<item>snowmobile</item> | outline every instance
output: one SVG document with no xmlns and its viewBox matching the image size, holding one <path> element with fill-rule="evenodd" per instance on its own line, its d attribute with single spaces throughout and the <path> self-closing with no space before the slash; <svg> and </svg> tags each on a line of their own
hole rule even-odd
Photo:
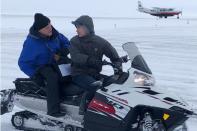
<svg viewBox="0 0 197 131">
<path fill-rule="evenodd" d="M 151 71 L 143 58 L 134 42 L 130 42 L 123 44 L 123 50 L 126 52 L 127 56 L 122 57 L 122 63 L 126 63 L 129 64 L 129 70 L 110 76 L 107 81 L 108 85 L 103 85 L 103 80 L 95 84 L 100 84 L 100 88 L 96 92 L 92 100 L 88 102 L 86 111 L 83 116 L 78 114 L 80 101 L 84 91 L 72 83 L 69 85 L 62 85 L 63 89 L 61 92 L 62 94 L 61 111 L 66 113 L 64 117 L 58 117 L 58 118 L 47 115 L 47 107 L 45 85 L 39 85 L 37 84 L 29 78 L 17 78 L 14 82 L 16 89 L 2 90 L 1 93 L 1 115 L 12 111 L 14 106 L 14 105 L 24 110 L 25 111 L 16 112 L 12 117 L 11 122 L 16 129 L 23 130 L 65 131 L 141 131 L 173 131 L 177 130 L 182 131 L 187 131 L 187 126 L 185 125 L 185 121 L 192 116 L 196 115 L 192 109 L 184 100 L 177 97 L 166 94 L 156 90 L 155 80 Z M 105 61 L 105 65 L 109 65 L 116 69 L 115 65 L 109 62 Z"/>
</svg>

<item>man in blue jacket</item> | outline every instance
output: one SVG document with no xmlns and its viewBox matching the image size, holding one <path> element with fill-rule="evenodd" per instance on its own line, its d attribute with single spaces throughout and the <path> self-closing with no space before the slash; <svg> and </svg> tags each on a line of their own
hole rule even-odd
<svg viewBox="0 0 197 131">
<path fill-rule="evenodd" d="M 36 13 L 34 17 L 34 22 L 24 43 L 22 51 L 18 61 L 18 64 L 21 70 L 27 75 L 31 78 L 34 79 L 38 77 L 42 77 L 46 82 L 47 94 L 47 110 L 48 108 L 47 114 L 56 117 L 62 116 L 64 115 L 60 112 L 59 86 L 59 79 L 57 71 L 54 69 L 52 65 L 59 63 L 62 61 L 66 62 L 70 62 L 68 57 L 67 56 L 69 53 L 68 48 L 70 44 L 68 40 L 64 35 L 60 33 L 54 28 L 53 27 L 50 22 L 50 19 L 42 14 L 38 13 Z"/>
</svg>

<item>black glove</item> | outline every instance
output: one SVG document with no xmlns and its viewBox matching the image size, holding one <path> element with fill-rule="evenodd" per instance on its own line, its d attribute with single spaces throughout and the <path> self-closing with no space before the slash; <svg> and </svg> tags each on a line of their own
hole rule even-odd
<svg viewBox="0 0 197 131">
<path fill-rule="evenodd" d="M 60 48 L 62 49 L 57 49 L 56 54 L 60 55 L 61 56 L 66 56 L 70 53 L 69 52 L 68 48 Z"/>
<path fill-rule="evenodd" d="M 99 60 L 93 57 L 89 57 L 87 61 L 87 65 L 90 66 L 94 67 L 99 69 L 102 68 L 102 64 L 103 66 L 102 60 Z"/>
<path fill-rule="evenodd" d="M 120 57 L 121 60 L 119 60 L 123 63 L 129 62 L 128 61 L 128 55 Z"/>
<path fill-rule="evenodd" d="M 66 48 L 61 48 L 63 49 L 58 49 L 56 52 L 56 54 L 60 56 L 60 57 L 59 61 L 56 62 L 59 64 L 66 64 L 71 63 L 71 59 L 69 57 L 68 59 L 69 50 Z"/>
<path fill-rule="evenodd" d="M 114 69 L 113 67 L 114 71 L 114 74 L 117 75 L 123 72 L 122 69 L 122 63 L 120 62 L 114 62 Z"/>
</svg>

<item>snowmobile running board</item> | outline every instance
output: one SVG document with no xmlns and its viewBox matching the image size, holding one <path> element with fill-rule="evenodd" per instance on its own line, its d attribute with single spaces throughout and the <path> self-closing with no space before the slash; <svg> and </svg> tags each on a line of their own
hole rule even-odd
<svg viewBox="0 0 197 131">
<path fill-rule="evenodd" d="M 64 123 L 68 125 L 70 125 L 83 128 L 83 125 L 80 123 L 82 122 L 74 121 L 71 116 L 67 115 L 63 116 L 65 117 L 58 118 L 47 115 L 42 115 L 44 114 L 40 115 L 43 116 L 52 120 L 54 120 Z"/>
<path fill-rule="evenodd" d="M 44 112 L 32 110 L 31 109 L 27 109 L 30 113 L 31 112 L 38 115 L 38 116 L 50 119 L 51 120 L 53 120 L 61 122 L 65 124 L 74 126 L 78 127 L 83 128 L 83 126 L 81 122 L 73 120 L 71 116 L 66 114 L 65 116 L 57 118 L 58 117 L 54 117 L 46 114 Z M 23 108 L 21 109 L 26 109 L 26 108 L 22 106 L 19 106 Z"/>
<path fill-rule="evenodd" d="M 73 120 L 71 116 L 65 113 L 65 116 L 57 118 L 46 114 L 46 112 L 38 111 L 29 109 L 28 107 L 28 109 L 25 107 L 21 105 L 20 104 L 20 108 L 31 112 L 38 115 L 39 116 L 45 118 L 49 118 L 47 119 L 58 121 L 64 123 L 68 125 L 70 125 L 78 127 L 83 128 L 83 124 L 82 126 L 81 122 Z M 2 90 L 0 93 L 1 97 L 1 101 L 2 102 L 6 103 L 6 104 L 5 108 L 2 103 L 1 108 L 1 115 L 3 115 L 5 113 L 11 112 L 14 106 L 12 98 L 12 96 L 14 92 L 13 88 L 8 90 Z"/>
</svg>

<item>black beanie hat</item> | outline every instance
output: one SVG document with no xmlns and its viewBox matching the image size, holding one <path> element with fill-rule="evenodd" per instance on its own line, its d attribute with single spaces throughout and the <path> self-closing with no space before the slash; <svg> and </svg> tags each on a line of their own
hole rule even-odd
<svg viewBox="0 0 197 131">
<path fill-rule="evenodd" d="M 40 13 L 36 13 L 34 16 L 34 21 L 33 26 L 36 31 L 40 30 L 41 29 L 48 25 L 50 23 L 50 19 L 42 14 Z"/>
</svg>

